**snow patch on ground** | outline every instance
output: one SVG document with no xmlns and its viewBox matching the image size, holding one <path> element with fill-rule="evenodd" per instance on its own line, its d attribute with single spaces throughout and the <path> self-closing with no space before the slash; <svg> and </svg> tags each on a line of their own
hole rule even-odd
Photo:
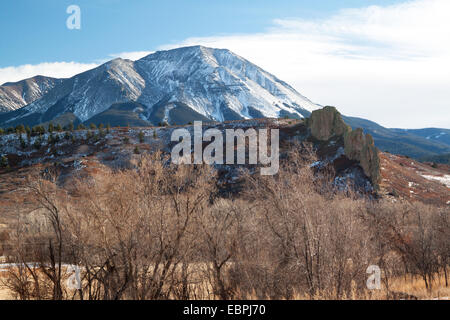
<svg viewBox="0 0 450 320">
<path fill-rule="evenodd" d="M 449 189 L 450 187 L 450 175 L 439 176 L 423 175 L 421 176 L 428 180 L 433 181 L 433 180 L 441 182 L 441 183 L 446 185 Z"/>
<path fill-rule="evenodd" d="M 419 186 L 420 185 L 414 182 L 408 182 L 409 189 L 410 188 Z"/>
</svg>

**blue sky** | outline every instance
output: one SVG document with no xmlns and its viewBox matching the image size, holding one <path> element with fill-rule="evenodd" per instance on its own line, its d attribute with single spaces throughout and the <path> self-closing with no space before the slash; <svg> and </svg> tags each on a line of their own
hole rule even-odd
<svg viewBox="0 0 450 320">
<path fill-rule="evenodd" d="M 17 81 L 39 74 L 56 77 L 68 77 L 95 67 L 111 58 L 120 57 L 136 60 L 156 50 L 199 44 L 212 47 L 227 48 L 274 74 L 291 85 L 304 96 L 321 105 L 335 105 L 343 114 L 367 118 L 388 127 L 412 128 L 429 127 L 450 127 L 450 41 L 450 0 L 282 0 L 276 1 L 258 0 L 195 0 L 173 1 L 129 0 L 15 0 L 0 2 L 0 84 L 9 81 Z M 67 7 L 74 4 L 81 8 L 81 30 L 70 30 L 66 27 Z"/>
<path fill-rule="evenodd" d="M 294 18 L 319 18 L 330 14 L 341 8 L 366 6 L 371 3 L 384 5 L 399 2 L 394 0 L 379 0 L 375 1 L 363 0 L 323 0 L 319 1 L 301 0 L 282 0 L 276 1 L 258 0 L 224 0 L 220 1 L 206 0 L 161 1 L 135 0 L 15 0 L 13 1 L 0 1 L 0 33 L 3 45 L 0 51 L 0 68 L 13 65 L 32 64 L 48 61 L 68 61 L 91 62 L 117 52 L 153 50 L 164 44 L 178 42 L 189 37 L 200 37 L 227 34 L 261 32 L 268 28 L 274 19 Z M 72 4 L 80 5 L 82 16 L 82 30 L 67 30 L 65 23 L 68 16 L 65 9 Z"/>
</svg>

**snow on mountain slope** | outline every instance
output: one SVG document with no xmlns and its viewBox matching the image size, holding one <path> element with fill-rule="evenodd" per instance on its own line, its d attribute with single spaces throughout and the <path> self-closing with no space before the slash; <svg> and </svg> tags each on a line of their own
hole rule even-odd
<svg viewBox="0 0 450 320">
<path fill-rule="evenodd" d="M 41 76 L 36 76 L 28 79 L 13 83 L 6 83 L 0 86 L 0 112 L 7 112 L 16 110 L 38 99 L 44 95 L 54 87 L 63 81 L 62 79 L 58 79 Z"/>
<path fill-rule="evenodd" d="M 230 120 L 227 115 L 230 111 L 242 118 L 253 118 L 251 109 L 258 112 L 264 117 L 279 117 L 281 109 L 302 117 L 302 111 L 312 111 L 318 107 L 285 83 L 253 64 L 227 50 L 206 48 L 199 46 L 157 52 L 136 62 L 136 67 L 148 82 L 154 85 L 147 86 L 139 100 L 142 104 L 153 105 L 165 98 L 169 97 L 168 102 L 182 102 L 188 105 L 197 112 L 211 119 L 219 121 Z"/>
<path fill-rule="evenodd" d="M 188 108 L 200 116 L 217 121 L 263 117 L 280 117 L 286 115 L 301 117 L 319 107 L 297 92 L 291 87 L 274 76 L 228 50 L 195 46 L 157 52 L 135 62 L 128 60 L 116 59 L 96 68 L 62 81 L 39 100 L 33 102 L 18 112 L 13 112 L 5 117 L 0 117 L 0 125 L 5 125 L 26 122 L 32 125 L 51 120 L 68 113 L 72 114 L 82 121 L 86 121 L 111 107 L 114 103 L 134 101 L 143 105 L 148 109 L 139 116 L 145 120 L 150 118 L 155 119 L 155 113 L 161 113 L 171 123 L 171 114 L 178 111 L 177 117 Z"/>
<path fill-rule="evenodd" d="M 82 77 L 75 77 L 75 81 L 72 92 L 68 98 L 69 103 L 74 105 L 72 112 L 80 119 L 84 121 L 105 110 L 115 103 L 123 101 L 136 101 L 140 95 L 142 90 L 145 85 L 145 81 L 134 69 L 134 64 L 131 60 L 115 59 L 103 65 L 98 68 L 88 72 Z"/>
</svg>

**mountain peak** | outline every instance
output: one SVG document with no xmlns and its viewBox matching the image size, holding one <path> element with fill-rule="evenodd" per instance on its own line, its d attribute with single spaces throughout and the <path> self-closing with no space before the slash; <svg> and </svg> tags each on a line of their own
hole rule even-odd
<svg viewBox="0 0 450 320">
<path fill-rule="evenodd" d="M 107 110 L 115 103 L 136 102 L 145 107 L 138 114 L 142 120 L 157 123 L 162 120 L 172 123 L 185 122 L 198 119 L 219 121 L 271 117 L 272 118 L 287 116 L 301 118 L 319 107 L 274 76 L 247 60 L 226 49 L 217 49 L 198 45 L 155 52 L 139 60 L 134 61 L 118 58 L 110 61 L 95 69 L 82 73 L 64 81 L 51 90 L 47 95 L 25 107 L 20 113 L 0 118 L 0 125 L 18 123 L 31 120 L 31 125 L 52 120 L 69 113 L 83 122 Z"/>
<path fill-rule="evenodd" d="M 41 75 L 37 75 L 32 77 L 17 81 L 18 82 L 6 82 L 0 86 L 1 87 L 5 87 L 14 86 L 26 83 L 43 81 L 54 80 L 58 80 L 57 78 L 49 77 Z"/>
<path fill-rule="evenodd" d="M 50 91 L 54 87 L 63 81 L 63 79 L 59 79 L 38 75 L 16 82 L 7 82 L 0 86 L 0 113 L 7 112 L 19 109 L 26 105 L 35 101 Z"/>
<path fill-rule="evenodd" d="M 195 45 L 193 46 L 189 46 L 157 51 L 146 56 L 139 60 L 150 60 L 163 58 L 178 59 L 185 57 L 197 57 L 203 59 L 210 59 L 219 54 L 227 54 L 236 58 L 243 59 L 231 51 L 227 49 L 221 49 L 208 47 L 200 45 Z"/>
</svg>

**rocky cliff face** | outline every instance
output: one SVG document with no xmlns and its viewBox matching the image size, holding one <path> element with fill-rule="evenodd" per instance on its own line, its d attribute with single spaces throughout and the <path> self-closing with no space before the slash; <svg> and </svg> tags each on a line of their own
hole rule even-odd
<svg viewBox="0 0 450 320">
<path fill-rule="evenodd" d="M 317 110 L 312 112 L 311 116 L 308 121 L 308 124 L 311 130 L 311 135 L 318 140 L 323 141 L 327 141 L 334 136 L 342 136 L 348 132 L 352 130 L 342 119 L 341 115 L 335 107 L 326 106 L 322 109 Z"/>
<path fill-rule="evenodd" d="M 347 132 L 344 136 L 345 155 L 350 159 L 358 161 L 363 169 L 365 174 L 370 178 L 374 187 L 377 188 L 380 181 L 381 172 L 380 171 L 380 161 L 378 149 L 375 147 L 373 137 L 369 134 L 365 135 L 362 129 L 359 128 L 355 130 Z"/>
<path fill-rule="evenodd" d="M 344 152 L 346 157 L 351 160 L 358 161 L 366 176 L 369 177 L 375 189 L 378 189 L 378 185 L 380 181 L 380 161 L 378 149 L 375 147 L 373 137 L 369 134 L 365 135 L 361 128 L 353 130 L 345 123 L 336 108 L 327 106 L 322 109 L 313 111 L 308 121 L 308 125 L 312 137 L 317 140 L 322 141 L 327 141 L 334 137 L 341 137 L 344 141 Z"/>
</svg>

